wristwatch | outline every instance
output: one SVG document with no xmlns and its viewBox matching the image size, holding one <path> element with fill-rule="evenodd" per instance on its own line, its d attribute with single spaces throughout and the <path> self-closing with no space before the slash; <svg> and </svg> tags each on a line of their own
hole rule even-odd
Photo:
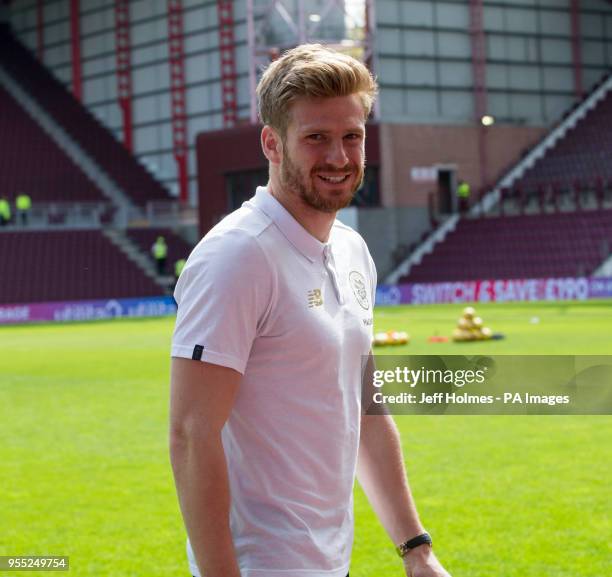
<svg viewBox="0 0 612 577">
<path fill-rule="evenodd" d="M 402 543 L 395 548 L 399 556 L 403 558 L 408 552 L 417 547 L 424 544 L 428 544 L 431 548 L 433 546 L 431 536 L 426 532 L 421 534 Z"/>
</svg>

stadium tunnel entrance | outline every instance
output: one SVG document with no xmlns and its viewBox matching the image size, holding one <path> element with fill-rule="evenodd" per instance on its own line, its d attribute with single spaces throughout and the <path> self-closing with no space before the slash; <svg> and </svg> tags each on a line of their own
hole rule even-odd
<svg viewBox="0 0 612 577">
<path fill-rule="evenodd" d="M 438 166 L 437 175 L 437 202 L 438 212 L 441 214 L 450 214 L 457 211 L 457 200 L 454 192 L 456 188 L 456 167 L 452 166 Z"/>
</svg>

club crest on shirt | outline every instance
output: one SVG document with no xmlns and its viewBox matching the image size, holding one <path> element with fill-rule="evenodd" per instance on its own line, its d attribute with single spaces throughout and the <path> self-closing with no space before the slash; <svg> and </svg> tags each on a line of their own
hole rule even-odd
<svg viewBox="0 0 612 577">
<path fill-rule="evenodd" d="M 349 274 L 349 282 L 358 303 L 363 309 L 368 310 L 369 308 L 368 292 L 366 288 L 366 283 L 365 279 L 362 274 L 356 271 L 351 271 Z"/>
</svg>

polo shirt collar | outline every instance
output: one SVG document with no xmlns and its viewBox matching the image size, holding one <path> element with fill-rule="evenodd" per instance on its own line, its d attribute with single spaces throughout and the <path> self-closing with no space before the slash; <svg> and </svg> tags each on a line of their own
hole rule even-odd
<svg viewBox="0 0 612 577">
<path fill-rule="evenodd" d="M 251 202 L 271 219 L 283 234 L 291 243 L 301 253 L 312 262 L 320 260 L 324 250 L 327 245 L 321 242 L 309 233 L 285 208 L 280 202 L 269 193 L 266 187 L 257 187 L 255 196 Z"/>
</svg>

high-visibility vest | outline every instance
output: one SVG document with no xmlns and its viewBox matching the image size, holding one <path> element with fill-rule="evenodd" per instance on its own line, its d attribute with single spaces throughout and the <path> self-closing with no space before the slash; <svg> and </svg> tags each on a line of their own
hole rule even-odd
<svg viewBox="0 0 612 577">
<path fill-rule="evenodd" d="M 463 198 L 469 198 L 470 194 L 470 187 L 468 183 L 463 183 L 458 186 L 457 191 L 457 196 Z"/>
<path fill-rule="evenodd" d="M 166 258 L 167 254 L 167 245 L 163 239 L 158 239 L 153 246 L 153 255 L 155 259 L 161 259 Z"/>
<path fill-rule="evenodd" d="M 21 211 L 28 211 L 31 207 L 31 201 L 30 197 L 26 194 L 21 194 L 17 196 L 16 201 L 16 208 Z"/>
<path fill-rule="evenodd" d="M 10 220 L 11 216 L 11 210 L 10 205 L 8 201 L 4 199 L 0 199 L 0 217 L 2 217 L 7 220 Z"/>
<path fill-rule="evenodd" d="M 180 259 L 175 262 L 175 276 L 178 278 L 182 272 L 186 263 L 186 259 Z"/>
</svg>

